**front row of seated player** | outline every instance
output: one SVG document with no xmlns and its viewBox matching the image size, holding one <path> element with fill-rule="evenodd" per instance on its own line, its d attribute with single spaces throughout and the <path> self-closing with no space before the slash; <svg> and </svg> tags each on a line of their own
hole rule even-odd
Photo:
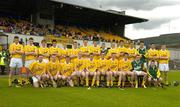
<svg viewBox="0 0 180 107">
<path fill-rule="evenodd" d="M 106 58 L 105 60 L 105 54 L 101 54 L 101 56 L 100 60 L 97 60 L 93 58 L 93 54 L 90 54 L 90 55 L 89 59 L 84 59 L 80 57 L 82 56 L 79 52 L 78 57 L 78 58 L 72 61 L 70 57 L 66 55 L 66 59 L 65 63 L 61 63 L 57 60 L 57 56 L 53 53 L 50 57 L 50 62 L 46 63 L 43 62 L 44 55 L 40 54 L 38 56 L 38 60 L 32 63 L 29 68 L 32 73 L 32 75 L 33 83 L 34 87 L 45 87 L 49 85 L 50 84 L 54 86 L 55 87 L 60 86 L 64 86 L 62 85 L 67 84 L 72 87 L 77 84 L 77 80 L 79 77 L 80 81 L 80 84 L 88 87 L 96 85 L 98 87 L 100 84 L 101 77 L 104 77 L 106 81 L 106 86 L 109 87 L 115 86 L 114 84 L 113 86 L 114 80 L 117 80 L 117 87 L 122 88 L 126 87 L 125 86 L 125 82 L 127 81 L 128 77 L 131 77 L 129 81 L 132 87 L 138 88 L 139 85 L 140 85 L 144 88 L 146 88 L 145 82 L 147 80 L 154 83 L 158 86 L 161 82 L 160 73 L 157 66 L 156 67 L 155 61 L 151 61 L 146 73 L 144 70 L 143 65 L 144 65 L 142 61 L 140 60 L 141 56 L 137 54 L 133 62 L 128 59 L 128 53 L 124 53 L 124 58 L 120 61 L 116 59 L 116 57 L 115 53 L 111 53 L 111 59 L 107 60 Z M 142 83 L 138 85 L 138 76 L 140 76 L 143 78 Z"/>
</svg>

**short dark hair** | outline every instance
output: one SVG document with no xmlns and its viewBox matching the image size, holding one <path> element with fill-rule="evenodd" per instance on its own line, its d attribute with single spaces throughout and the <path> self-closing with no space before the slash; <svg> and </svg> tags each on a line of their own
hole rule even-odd
<svg viewBox="0 0 180 107">
<path fill-rule="evenodd" d="M 120 42 L 124 42 L 124 40 L 120 40 Z"/>
<path fill-rule="evenodd" d="M 140 41 L 140 43 L 144 43 L 144 41 Z"/>
<path fill-rule="evenodd" d="M 110 54 L 117 54 L 114 52 L 112 53 Z"/>
<path fill-rule="evenodd" d="M 66 57 L 67 58 L 71 58 L 68 54 Z"/>
<path fill-rule="evenodd" d="M 19 39 L 19 37 L 18 36 L 14 36 L 14 39 Z"/>
<path fill-rule="evenodd" d="M 154 60 L 150 61 L 153 62 L 157 62 Z"/>
<path fill-rule="evenodd" d="M 125 55 L 130 55 L 127 53 L 127 52 L 123 54 Z"/>
<path fill-rule="evenodd" d="M 54 56 L 58 56 L 55 54 L 51 54 L 50 57 Z"/>
<path fill-rule="evenodd" d="M 96 41 L 94 40 L 93 43 L 97 42 L 96 43 L 98 42 Z"/>
<path fill-rule="evenodd" d="M 93 53 L 88 54 L 91 55 L 93 55 Z"/>
<path fill-rule="evenodd" d="M 31 36 L 29 39 L 30 40 L 34 40 Z"/>
<path fill-rule="evenodd" d="M 38 54 L 38 58 L 40 56 L 45 56 L 42 54 Z"/>
<path fill-rule="evenodd" d="M 53 39 L 55 40 L 52 40 L 52 42 L 56 42 L 57 44 L 57 40 Z"/>
<path fill-rule="evenodd" d="M 46 42 L 46 40 L 44 38 L 41 42 L 42 44 L 42 42 Z"/>
<path fill-rule="evenodd" d="M 151 45 L 155 44 L 156 43 L 151 43 Z"/>
</svg>

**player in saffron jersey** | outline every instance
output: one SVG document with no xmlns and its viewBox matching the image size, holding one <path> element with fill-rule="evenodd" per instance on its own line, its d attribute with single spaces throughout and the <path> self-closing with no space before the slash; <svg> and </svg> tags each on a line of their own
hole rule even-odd
<svg viewBox="0 0 180 107">
<path fill-rule="evenodd" d="M 89 80 L 89 78 L 92 77 L 91 87 L 92 86 L 94 86 L 96 80 L 97 82 L 96 81 L 97 84 L 95 85 L 99 86 L 99 79 L 100 73 L 97 66 L 98 64 L 98 60 L 94 59 L 94 57 L 93 53 L 90 53 L 89 58 L 87 65 L 88 72 L 87 75 L 89 76 L 86 76 L 86 80 L 90 81 Z M 86 85 L 89 86 L 88 82 Z"/>
<path fill-rule="evenodd" d="M 126 52 L 129 54 L 129 60 L 133 61 L 135 58 L 135 57 L 138 53 L 137 49 L 135 48 L 134 43 L 131 42 L 129 48 L 128 47 Z"/>
<path fill-rule="evenodd" d="M 150 48 L 145 55 L 145 56 L 148 60 L 148 66 L 152 60 L 155 60 L 156 62 L 156 66 L 157 64 L 157 62 L 159 58 L 159 52 L 160 51 L 156 50 L 156 47 L 154 43 L 152 43 Z"/>
<path fill-rule="evenodd" d="M 52 45 L 49 49 L 49 55 L 56 55 L 57 59 L 55 60 L 58 61 L 58 58 L 60 54 L 60 48 L 58 48 L 57 43 L 57 41 L 56 40 L 52 40 Z M 51 61 L 51 58 L 50 59 Z"/>
<path fill-rule="evenodd" d="M 97 41 L 93 41 L 93 46 L 90 46 L 89 53 L 93 53 L 94 57 L 94 59 L 99 59 L 100 58 L 100 54 L 101 50 L 100 46 L 97 45 Z"/>
<path fill-rule="evenodd" d="M 123 58 L 124 53 L 128 52 L 127 51 L 127 49 L 124 45 L 124 41 L 122 40 L 121 39 L 118 47 L 117 46 L 118 52 L 117 56 L 118 60 L 122 60 Z"/>
<path fill-rule="evenodd" d="M 69 86 L 73 87 L 74 85 L 72 78 L 74 77 L 71 76 L 74 71 L 75 71 L 75 67 L 73 63 L 71 62 L 71 58 L 68 56 L 66 56 L 66 60 L 63 64 L 62 62 L 62 70 L 61 71 L 62 75 L 62 79 L 68 83 L 69 85 Z"/>
<path fill-rule="evenodd" d="M 30 73 L 29 69 L 29 65 L 35 61 L 36 61 L 36 59 L 38 54 L 38 50 L 36 46 L 34 46 L 33 42 L 34 44 L 34 42 L 33 38 L 29 38 L 29 43 L 27 46 L 26 44 L 24 48 L 25 58 L 25 66 L 27 70 L 27 78 L 29 73 Z"/>
<path fill-rule="evenodd" d="M 83 40 L 83 46 L 80 47 L 81 55 L 82 53 L 82 58 L 84 58 L 88 59 L 89 57 L 89 50 L 88 41 L 87 40 Z"/>
<path fill-rule="evenodd" d="M 50 59 L 50 62 L 47 63 L 47 72 L 50 78 L 51 82 L 52 82 L 54 87 L 58 86 L 56 84 L 56 81 L 58 83 L 62 78 L 62 76 L 60 72 L 62 68 L 61 64 L 60 64 L 58 60 L 57 62 L 57 54 L 52 54 L 50 57 L 51 61 Z"/>
<path fill-rule="evenodd" d="M 23 45 L 19 44 L 19 37 L 17 36 L 14 37 L 14 42 L 11 44 L 10 45 L 9 49 L 11 57 L 10 62 L 10 66 L 9 64 L 10 68 L 9 76 L 9 80 L 8 83 L 9 81 L 9 86 L 12 86 L 12 81 L 11 83 L 12 77 L 12 76 L 15 70 L 19 71 L 19 68 L 22 67 L 22 56 L 24 53 Z"/>
<path fill-rule="evenodd" d="M 110 59 L 111 57 L 111 55 L 112 53 L 116 55 L 118 54 L 118 47 L 117 49 L 115 43 L 113 43 L 112 42 L 111 47 L 108 51 L 107 55 L 106 56 L 107 59 Z"/>
<path fill-rule="evenodd" d="M 78 53 L 79 55 L 80 49 L 79 50 L 78 46 L 77 42 L 73 42 L 72 49 L 67 49 L 67 55 L 71 57 L 71 61 L 73 61 L 78 58 Z"/>
<path fill-rule="evenodd" d="M 165 84 L 168 84 L 167 77 L 168 77 L 167 74 L 169 70 L 169 65 L 170 53 L 168 49 L 166 49 L 166 45 L 162 45 L 160 50 L 159 51 L 159 70 L 162 72 L 160 73 L 164 75 L 164 78 Z"/>
<path fill-rule="evenodd" d="M 47 67 L 45 62 L 43 62 L 43 55 L 41 54 L 38 55 L 38 60 L 30 64 L 29 68 L 33 76 L 32 78 L 33 82 L 33 86 L 36 87 L 42 86 L 41 87 L 43 88 L 46 81 L 49 80 L 49 77 L 46 73 L 46 69 Z"/>
<path fill-rule="evenodd" d="M 46 40 L 43 39 L 41 42 L 41 45 L 38 49 L 38 54 L 42 54 L 44 57 L 43 62 L 48 63 L 49 61 L 49 47 L 48 49 Z"/>
<path fill-rule="evenodd" d="M 126 79 L 127 79 L 126 76 L 130 76 L 130 82 L 132 87 L 134 87 L 133 82 L 135 77 L 135 73 L 131 71 L 132 69 L 131 60 L 128 59 L 129 55 L 128 57 L 128 53 L 124 53 L 123 57 L 124 55 L 124 58 L 123 59 L 119 61 L 119 67 L 121 71 L 122 71 L 124 75 L 123 78 L 122 87 L 124 87 Z"/>
</svg>

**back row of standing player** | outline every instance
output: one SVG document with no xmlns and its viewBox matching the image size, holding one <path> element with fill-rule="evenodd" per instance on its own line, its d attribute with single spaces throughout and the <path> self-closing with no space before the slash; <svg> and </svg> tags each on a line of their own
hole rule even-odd
<svg viewBox="0 0 180 107">
<path fill-rule="evenodd" d="M 81 80 L 85 79 L 86 83 L 86 86 L 89 86 L 89 78 L 92 77 L 91 86 L 94 86 L 96 80 L 96 85 L 99 86 L 99 80 L 101 75 L 106 76 L 107 86 L 113 86 L 113 77 L 118 77 L 118 87 L 123 86 L 124 88 L 125 76 L 127 75 L 131 77 L 131 83 L 132 87 L 135 83 L 135 87 L 138 87 L 137 78 L 138 74 L 144 76 L 144 79 L 141 86 L 145 87 L 145 81 L 147 77 L 147 73 L 143 72 L 147 66 L 151 62 L 159 63 L 160 71 L 164 71 L 165 77 L 166 82 L 167 80 L 167 71 L 169 70 L 168 63 L 170 55 L 168 50 L 166 49 L 166 45 L 162 45 L 161 50 L 156 50 L 154 44 L 151 44 L 150 50 L 146 50 L 143 42 L 140 43 L 140 47 L 137 49 L 135 48 L 133 43 L 129 43 L 129 48 L 124 47 L 124 42 L 122 41 L 120 42 L 120 46 L 116 47 L 114 43 L 112 43 L 111 48 L 107 51 L 105 44 L 102 44 L 102 47 L 98 46 L 96 41 L 93 42 L 93 46 L 88 46 L 88 41 L 86 40 L 83 41 L 83 45 L 79 49 L 77 42 L 74 42 L 72 49 L 65 49 L 67 48 L 62 49 L 57 47 L 57 41 L 55 40 L 52 41 L 52 46 L 48 48 L 45 40 L 41 40 L 41 46 L 38 48 L 33 45 L 33 38 L 29 38 L 29 44 L 24 46 L 19 43 L 19 37 L 14 37 L 14 43 L 10 45 L 10 52 L 11 56 L 9 80 L 9 86 L 11 86 L 11 80 L 13 72 L 17 68 L 22 67 L 22 55 L 25 55 L 25 67 L 38 79 L 45 78 L 49 78 L 52 80 L 63 79 L 67 80 L 70 85 L 73 86 L 73 78 L 77 77 L 81 77 Z"/>
</svg>

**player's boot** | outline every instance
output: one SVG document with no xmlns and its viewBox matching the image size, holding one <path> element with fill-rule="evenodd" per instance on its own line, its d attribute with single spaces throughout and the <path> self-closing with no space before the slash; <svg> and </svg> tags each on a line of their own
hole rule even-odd
<svg viewBox="0 0 180 107">
<path fill-rule="evenodd" d="M 142 85 L 143 88 L 147 88 L 146 85 Z"/>
</svg>

